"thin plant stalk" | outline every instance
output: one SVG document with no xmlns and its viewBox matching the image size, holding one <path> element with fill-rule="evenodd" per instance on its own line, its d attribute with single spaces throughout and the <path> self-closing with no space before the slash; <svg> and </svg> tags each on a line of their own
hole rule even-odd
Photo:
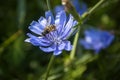
<svg viewBox="0 0 120 80">
<path fill-rule="evenodd" d="M 102 3 L 106 0 L 100 0 L 100 1 L 87 12 L 84 12 L 86 13 L 82 15 L 82 20 L 83 20 L 90 15 L 102 4 L 104 4 Z"/>
<path fill-rule="evenodd" d="M 74 60 L 74 58 L 76 51 L 78 41 L 79 37 L 80 33 L 79 35 L 80 31 L 80 27 L 78 27 L 78 31 L 75 36 L 73 46 L 73 48 L 70 54 L 70 59 L 73 60 Z"/>
<path fill-rule="evenodd" d="M 46 0 L 47 4 L 48 10 L 51 10 L 50 0 Z"/>
<path fill-rule="evenodd" d="M 50 61 L 48 65 L 46 73 L 45 80 L 47 80 L 49 75 L 50 70 L 54 61 L 55 57 L 53 54 L 50 59 Z"/>
</svg>

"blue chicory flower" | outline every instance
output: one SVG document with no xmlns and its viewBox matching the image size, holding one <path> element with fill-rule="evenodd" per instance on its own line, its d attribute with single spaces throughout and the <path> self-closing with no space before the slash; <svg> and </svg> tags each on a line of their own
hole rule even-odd
<svg viewBox="0 0 120 80">
<path fill-rule="evenodd" d="M 110 33 L 109 32 L 96 29 L 92 29 L 94 28 L 90 29 L 89 29 L 84 32 L 85 38 L 84 39 L 80 39 L 80 44 L 86 49 L 96 50 L 95 51 L 95 53 L 99 53 L 100 50 L 103 49 L 107 48 L 113 40 L 114 39 L 114 35 L 113 35 Z"/>
<path fill-rule="evenodd" d="M 71 1 L 77 12 L 81 15 L 87 10 L 87 5 L 83 2 L 79 2 L 79 0 L 71 0 Z M 56 13 L 62 10 L 64 10 L 64 6 L 60 5 L 59 5 L 57 6 L 56 6 L 54 10 L 55 12 Z"/>
<path fill-rule="evenodd" d="M 52 15 L 51 11 L 47 11 L 46 13 L 45 11 L 45 17 L 47 18 L 41 17 L 40 18 L 37 23 L 37 21 L 34 21 L 30 24 L 29 29 L 34 33 L 38 35 L 39 36 L 32 35 L 31 33 L 27 33 L 27 35 L 30 37 L 24 41 L 27 42 L 28 42 L 34 45 L 34 46 L 38 46 L 39 48 L 45 52 L 53 52 L 54 55 L 58 55 L 62 53 L 62 50 L 65 50 L 70 51 L 72 49 L 72 45 L 71 45 L 70 41 L 67 40 L 67 39 L 70 35 L 71 32 L 73 28 L 71 28 L 77 24 L 77 22 L 73 19 L 72 15 L 69 15 L 69 19 L 67 22 L 66 19 L 67 17 L 65 12 L 63 11 L 59 12 L 56 14 L 56 18 L 54 20 L 53 13 Z M 54 26 L 55 28 L 56 29 L 49 32 L 45 33 L 44 34 L 43 36 L 43 31 L 44 33 L 46 29 L 47 28 L 49 27 L 50 29 L 50 26 Z"/>
</svg>

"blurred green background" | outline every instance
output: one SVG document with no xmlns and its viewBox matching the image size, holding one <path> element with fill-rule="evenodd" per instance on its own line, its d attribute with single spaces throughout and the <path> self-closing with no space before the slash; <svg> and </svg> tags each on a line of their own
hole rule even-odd
<svg viewBox="0 0 120 80">
<path fill-rule="evenodd" d="M 52 54 L 47 54 L 43 52 L 37 47 L 35 47 L 28 43 L 26 43 L 23 41 L 27 38 L 26 33 L 29 32 L 28 27 L 30 23 L 34 20 L 38 20 L 40 16 L 44 16 L 44 12 L 47 10 L 46 1 L 44 0 L 1 0 L 0 3 L 0 80 L 43 80 L 44 75 L 50 58 Z M 88 18 L 85 24 L 96 26 L 101 29 L 106 30 L 110 32 L 115 35 L 115 38 L 111 45 L 106 49 L 101 51 L 99 54 L 94 54 L 94 51 L 91 51 L 83 49 L 79 44 L 77 47 L 76 58 L 72 64 L 69 64 L 69 52 L 64 51 L 63 53 L 55 58 L 54 65 L 51 70 L 50 75 L 48 80 L 120 80 L 120 23 L 119 25 L 120 17 L 120 0 L 107 0 Z M 88 10 L 98 2 L 100 0 L 81 0 L 83 1 L 87 4 L 88 8 Z M 60 0 L 51 0 L 52 10 L 56 5 L 61 4 Z M 86 29 L 90 26 L 85 26 Z M 83 32 L 82 30 L 81 33 Z"/>
</svg>

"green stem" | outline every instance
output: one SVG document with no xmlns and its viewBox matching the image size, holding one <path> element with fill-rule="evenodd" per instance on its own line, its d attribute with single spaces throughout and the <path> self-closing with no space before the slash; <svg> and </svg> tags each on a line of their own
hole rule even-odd
<svg viewBox="0 0 120 80">
<path fill-rule="evenodd" d="M 6 47 L 15 40 L 22 34 L 22 30 L 19 30 L 11 36 L 0 45 L 0 52 L 1 54 L 4 49 Z"/>
<path fill-rule="evenodd" d="M 70 54 L 70 59 L 73 60 L 74 59 L 76 50 L 79 37 L 80 29 L 80 27 L 78 27 L 78 32 L 76 34 L 74 39 L 73 48 Z"/>
<path fill-rule="evenodd" d="M 48 10 L 51 10 L 50 0 L 46 0 L 47 4 Z"/>
<path fill-rule="evenodd" d="M 18 12 L 17 11 L 18 19 L 18 28 L 23 29 L 24 25 L 23 27 L 25 21 L 23 20 L 25 20 L 26 12 L 26 0 L 18 0 L 18 10 L 17 8 Z"/>
<path fill-rule="evenodd" d="M 98 8 L 105 0 L 101 0 L 91 9 L 90 10 L 88 13 L 90 14 Z"/>
<path fill-rule="evenodd" d="M 89 11 L 82 15 L 82 21 L 84 19 L 95 11 L 105 0 L 101 0 L 93 7 L 91 7 L 93 8 L 89 10 Z"/>
<path fill-rule="evenodd" d="M 49 75 L 50 70 L 54 61 L 55 57 L 56 56 L 52 55 L 49 63 L 47 69 L 46 73 L 45 80 L 47 80 Z"/>
</svg>

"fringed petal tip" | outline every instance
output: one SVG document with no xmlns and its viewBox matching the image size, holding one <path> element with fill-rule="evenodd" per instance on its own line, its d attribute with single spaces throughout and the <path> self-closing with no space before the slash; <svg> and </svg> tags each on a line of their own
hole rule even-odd
<svg viewBox="0 0 120 80">
<path fill-rule="evenodd" d="M 47 48 L 43 47 L 38 47 L 43 51 L 49 53 L 47 52 L 51 52 L 55 50 L 54 49 L 50 47 Z"/>
<path fill-rule="evenodd" d="M 73 47 L 70 42 L 71 41 L 66 41 L 66 43 L 65 50 L 70 51 L 71 51 Z"/>
<path fill-rule="evenodd" d="M 26 39 L 25 38 L 24 42 L 30 42 L 30 38 Z"/>
<path fill-rule="evenodd" d="M 54 8 L 55 13 L 57 13 L 63 10 L 64 10 L 64 6 L 59 5 Z"/>
<path fill-rule="evenodd" d="M 53 54 L 53 55 L 57 55 L 56 56 L 61 54 L 63 52 L 60 50 L 55 50 Z"/>
<path fill-rule="evenodd" d="M 54 17 L 51 11 L 50 10 L 45 12 L 45 16 L 47 20 L 48 23 L 50 24 L 54 24 L 55 20 L 54 22 Z"/>
</svg>

